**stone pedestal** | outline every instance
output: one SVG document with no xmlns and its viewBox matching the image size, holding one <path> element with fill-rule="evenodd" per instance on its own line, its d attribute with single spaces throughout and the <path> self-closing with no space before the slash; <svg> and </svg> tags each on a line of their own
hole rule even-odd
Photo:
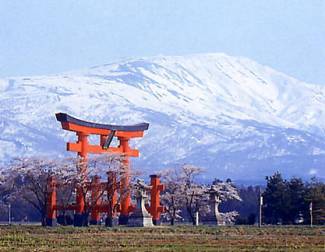
<svg viewBox="0 0 325 252">
<path fill-rule="evenodd" d="M 137 227 L 151 227 L 153 226 L 152 217 L 148 212 L 145 207 L 145 202 L 146 196 L 144 195 L 140 192 L 137 196 L 136 201 L 137 199 L 137 203 L 136 208 L 129 217 L 128 224 L 128 226 Z"/>
<path fill-rule="evenodd" d="M 209 201 L 210 210 L 207 214 L 207 215 L 201 218 L 204 225 L 225 225 L 225 224 L 218 209 L 220 202 L 221 202 L 216 192 L 210 192 Z"/>
</svg>

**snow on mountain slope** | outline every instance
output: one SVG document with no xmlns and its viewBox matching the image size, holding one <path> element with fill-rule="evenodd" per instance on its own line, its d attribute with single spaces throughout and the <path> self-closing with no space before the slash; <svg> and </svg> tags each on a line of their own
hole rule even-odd
<svg viewBox="0 0 325 252">
<path fill-rule="evenodd" d="M 166 166 L 188 162 L 205 167 L 210 176 L 253 179 L 262 178 L 276 170 L 280 170 L 286 175 L 308 176 L 313 175 L 324 177 L 325 151 L 325 107 L 324 86 L 307 84 L 245 58 L 238 58 L 220 54 L 202 54 L 200 55 L 158 57 L 125 61 L 57 75 L 9 78 L 0 80 L 0 159 L 7 160 L 18 155 L 34 155 L 38 154 L 65 155 L 65 141 L 75 139 L 72 133 L 63 131 L 53 115 L 57 112 L 64 112 L 86 120 L 104 123 L 130 124 L 145 121 L 150 122 L 150 127 L 144 138 L 133 143 L 141 150 L 141 158 L 133 161 L 135 165 L 149 171 L 157 170 Z"/>
</svg>

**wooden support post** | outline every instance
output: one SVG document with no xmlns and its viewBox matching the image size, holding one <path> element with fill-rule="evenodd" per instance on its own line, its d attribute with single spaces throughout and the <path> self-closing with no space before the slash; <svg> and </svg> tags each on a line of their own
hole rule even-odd
<svg viewBox="0 0 325 252">
<path fill-rule="evenodd" d="M 164 213 L 164 207 L 160 205 L 160 195 L 161 191 L 165 190 L 165 186 L 164 185 L 160 183 L 160 179 L 158 175 L 151 175 L 151 185 L 152 187 L 150 197 L 150 213 L 152 216 L 153 224 L 155 225 L 159 225 L 160 223 L 160 215 L 163 211 Z"/>
<path fill-rule="evenodd" d="M 101 203 L 101 202 L 100 198 L 102 193 L 101 190 L 100 177 L 98 176 L 94 176 L 94 177 L 91 184 L 91 217 L 90 224 L 92 225 L 96 225 L 100 224 L 100 214 L 99 207 Z"/>
<path fill-rule="evenodd" d="M 124 157 L 123 163 L 123 167 L 124 173 L 121 178 L 120 185 L 120 194 L 121 200 L 120 207 L 121 205 L 119 220 L 119 224 L 122 225 L 126 225 L 128 222 L 129 213 L 131 204 L 130 190 L 129 186 L 130 166 L 129 162 L 129 158 L 126 154 Z M 119 137 L 120 145 L 122 149 L 122 153 L 126 153 L 130 151 L 129 142 L 129 138 Z"/>
<path fill-rule="evenodd" d="M 260 189 L 259 198 L 259 217 L 258 226 L 261 227 L 262 225 L 262 217 L 263 201 L 263 196 L 261 191 Z"/>
<path fill-rule="evenodd" d="M 110 171 L 106 174 L 108 174 L 107 189 L 108 206 L 107 209 L 107 217 L 105 221 L 105 225 L 110 227 L 114 225 L 114 221 L 113 221 L 116 216 L 117 208 L 116 210 L 117 200 L 117 189 L 116 172 Z"/>
<path fill-rule="evenodd" d="M 310 227 L 313 227 L 313 202 L 311 201 L 309 205 L 310 219 Z"/>
<path fill-rule="evenodd" d="M 82 132 L 77 132 L 78 139 L 78 143 L 82 144 L 81 145 L 81 149 L 78 153 L 80 165 L 79 163 L 77 169 L 79 169 L 80 177 L 80 182 L 79 180 L 80 185 L 76 188 L 76 209 L 74 217 L 74 225 L 77 226 L 84 226 L 88 224 L 87 216 L 85 214 L 85 198 L 83 186 L 86 180 L 87 171 L 88 145 L 88 134 L 86 134 Z"/>
<path fill-rule="evenodd" d="M 52 176 L 48 178 L 47 185 L 47 209 L 46 222 L 46 226 L 55 226 L 56 224 L 56 187 L 57 185 L 55 177 Z"/>
</svg>

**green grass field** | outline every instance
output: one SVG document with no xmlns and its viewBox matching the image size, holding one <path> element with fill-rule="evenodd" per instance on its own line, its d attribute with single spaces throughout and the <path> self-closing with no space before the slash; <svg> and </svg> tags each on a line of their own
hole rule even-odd
<svg viewBox="0 0 325 252">
<path fill-rule="evenodd" d="M 120 227 L 116 228 L 94 227 L 85 228 L 65 227 L 46 228 L 35 226 L 0 226 L 0 251 L 320 251 L 325 252 L 325 227 L 296 227 L 292 226 L 270 227 L 265 227 L 261 228 L 244 226 L 220 227 L 203 227 L 182 226 L 172 227 L 167 226 L 152 228 L 132 228 Z"/>
</svg>

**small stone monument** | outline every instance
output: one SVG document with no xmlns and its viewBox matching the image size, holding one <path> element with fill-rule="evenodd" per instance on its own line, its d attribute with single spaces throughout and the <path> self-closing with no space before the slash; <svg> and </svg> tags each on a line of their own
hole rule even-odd
<svg viewBox="0 0 325 252">
<path fill-rule="evenodd" d="M 206 216 L 202 217 L 202 223 L 205 225 L 225 225 L 225 223 L 220 213 L 218 208 L 221 201 L 219 195 L 219 193 L 213 185 L 212 185 L 210 189 L 205 192 L 205 193 L 209 194 L 209 211 Z"/>
<path fill-rule="evenodd" d="M 149 186 L 145 184 L 142 180 L 137 180 L 137 182 L 135 186 L 136 192 L 136 207 L 135 209 L 129 217 L 128 224 L 128 226 L 139 227 L 151 227 L 153 226 L 152 217 L 147 211 L 145 206 L 145 202 L 148 198 L 148 193 L 147 193 L 151 188 L 153 186 Z"/>
</svg>

